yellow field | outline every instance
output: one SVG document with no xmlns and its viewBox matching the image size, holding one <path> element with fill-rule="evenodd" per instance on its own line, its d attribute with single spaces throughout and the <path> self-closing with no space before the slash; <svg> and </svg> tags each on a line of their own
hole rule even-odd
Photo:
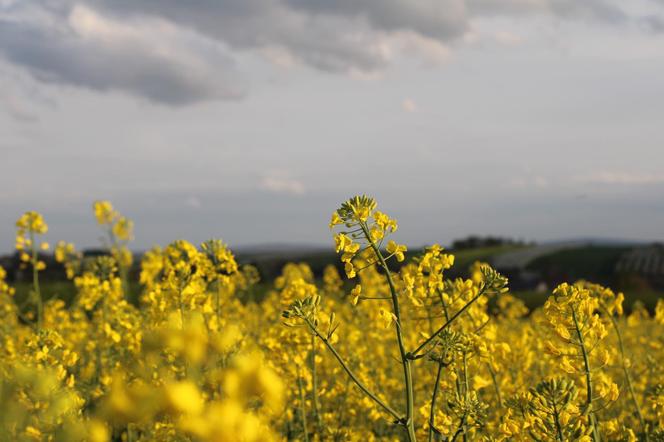
<svg viewBox="0 0 664 442">
<path fill-rule="evenodd" d="M 39 240 L 48 228 L 38 213 L 26 212 L 17 223 L 17 246 L 25 266 L 33 274 L 33 291 L 26 305 L 17 305 L 0 267 L 0 371 L 0 440 L 123 441 L 260 441 L 483 440 L 609 441 L 664 440 L 664 302 L 659 301 L 654 318 L 637 305 L 629 317 L 623 316 L 623 295 L 585 281 L 556 287 L 543 308 L 530 312 L 508 290 L 508 280 L 483 263 L 473 264 L 468 279 L 447 279 L 444 275 L 455 259 L 436 244 L 397 271 L 389 271 L 391 261 L 404 261 L 405 246 L 395 242 L 397 222 L 377 209 L 374 199 L 355 196 L 334 212 L 330 225 L 346 278 L 330 265 L 319 282 L 305 263 L 288 264 L 262 303 L 247 302 L 247 294 L 260 278 L 252 266 L 238 266 L 231 251 L 218 239 L 197 246 L 182 240 L 146 253 L 141 264 L 142 295 L 138 307 L 125 299 L 132 256 L 128 248 L 133 225 L 107 202 L 95 202 L 95 217 L 108 237 L 109 256 L 83 260 L 72 244 L 58 243 L 55 257 L 64 264 L 77 293 L 70 306 L 58 299 L 43 302 L 39 287 L 40 260 L 37 250 L 49 248 Z"/>
</svg>

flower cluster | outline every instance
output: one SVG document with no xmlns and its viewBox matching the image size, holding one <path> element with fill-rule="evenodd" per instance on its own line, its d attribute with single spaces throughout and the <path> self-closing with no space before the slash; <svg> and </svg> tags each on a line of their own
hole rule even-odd
<svg viewBox="0 0 664 442">
<path fill-rule="evenodd" d="M 133 262 L 133 256 L 128 247 L 128 243 L 133 239 L 133 222 L 114 209 L 112 204 L 108 201 L 96 201 L 93 205 L 94 214 L 98 224 L 104 231 L 106 237 L 102 239 L 110 253 L 115 259 L 118 264 L 120 277 L 125 291 L 129 291 L 128 280 L 128 274 Z"/>
<path fill-rule="evenodd" d="M 376 209 L 377 205 L 374 199 L 366 196 L 356 196 L 343 203 L 341 207 L 333 213 L 330 223 L 330 229 L 338 225 L 343 225 L 345 229 L 334 235 L 336 253 L 341 253 L 341 260 L 344 264 L 346 275 L 350 278 L 354 278 L 357 272 L 383 261 L 393 257 L 400 262 L 405 260 L 406 246 L 400 245 L 393 241 L 388 241 L 386 248 L 388 256 L 384 257 L 379 256 L 378 252 L 386 237 L 397 230 L 397 222 Z M 360 269 L 355 265 L 353 260 L 365 250 L 375 252 L 362 256 Z"/>
</svg>

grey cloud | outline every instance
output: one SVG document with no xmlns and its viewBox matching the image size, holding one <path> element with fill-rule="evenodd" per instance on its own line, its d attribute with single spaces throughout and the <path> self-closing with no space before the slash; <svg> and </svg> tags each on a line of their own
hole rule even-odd
<svg viewBox="0 0 664 442">
<path fill-rule="evenodd" d="M 573 19 L 578 18 L 595 20 L 612 23 L 620 23 L 629 20 L 627 14 L 608 0 L 429 0 L 338 0 L 334 1 L 324 0 L 285 0 L 287 4 L 295 8 L 315 13 L 352 17 L 362 17 L 376 29 L 384 31 L 409 30 L 436 40 L 447 42 L 463 35 L 469 28 L 469 22 L 474 16 L 529 14 L 544 14 Z"/>
<path fill-rule="evenodd" d="M 656 15 L 651 15 L 643 17 L 640 21 L 640 25 L 648 31 L 655 33 L 664 33 L 664 18 Z"/>
<path fill-rule="evenodd" d="M 15 121 L 29 123 L 35 122 L 39 119 L 35 112 L 33 112 L 25 99 L 10 91 L 10 88 L 5 88 L 0 80 L 0 110 L 2 109 Z"/>
<path fill-rule="evenodd" d="M 468 8 L 471 15 L 540 14 L 545 14 L 571 19 L 584 19 L 612 23 L 621 23 L 630 19 L 624 11 L 609 0 L 585 0 L 581 1 L 575 0 L 467 0 Z"/>
<path fill-rule="evenodd" d="M 591 19 L 614 23 L 625 21 L 630 18 L 609 0 L 226 0 L 35 0 L 30 2 L 10 1 L 0 4 L 0 53 L 14 63 L 24 67 L 42 81 L 80 86 L 100 90 L 119 90 L 158 102 L 177 105 L 206 100 L 241 98 L 247 87 L 227 50 L 285 54 L 287 58 L 321 70 L 336 72 L 374 72 L 387 66 L 393 58 L 394 43 L 404 31 L 423 38 L 430 44 L 442 46 L 452 43 L 467 32 L 474 17 L 483 16 L 523 14 L 545 14 L 568 18 Z M 76 27 L 76 11 L 87 11 L 94 19 L 82 30 Z"/>
<path fill-rule="evenodd" d="M 44 18 L 29 13 L 0 16 L 0 51 L 11 62 L 27 68 L 35 77 L 44 82 L 80 86 L 102 91 L 120 90 L 166 104 L 179 105 L 207 99 L 238 99 L 244 94 L 245 88 L 231 58 L 220 52 L 216 45 L 161 23 L 136 21 L 126 23 L 99 15 L 94 10 L 84 7 L 74 7 L 61 16 L 54 12 Z"/>
<path fill-rule="evenodd" d="M 323 53 L 336 44 L 344 46 L 344 34 L 379 32 L 408 31 L 446 43 L 462 35 L 468 30 L 470 19 L 477 15 L 509 15 L 521 13 L 540 13 L 569 18 L 584 18 L 615 22 L 627 20 L 625 12 L 608 0 L 350 0 L 197 0 L 186 2 L 174 0 L 93 0 L 96 4 L 118 11 L 161 16 L 186 25 L 240 48 L 251 48 L 274 44 L 282 44 L 296 52 L 303 50 L 306 54 L 308 45 L 303 43 L 308 40 Z"/>
<path fill-rule="evenodd" d="M 576 17 L 588 19 L 597 19 L 606 22 L 620 24 L 628 21 L 629 17 L 624 11 L 606 0 L 586 0 L 582 1 L 572 0 L 557 0 L 551 2 L 550 8 L 555 14 L 565 17 Z"/>
<path fill-rule="evenodd" d="M 594 20 L 607 23 L 623 23 L 631 18 L 611 0 L 346 0 L 195 0 L 184 2 L 177 0 L 91 0 L 99 7 L 130 16 L 136 14 L 162 17 L 177 24 L 188 27 L 237 49 L 256 49 L 278 47 L 296 59 L 321 70 L 344 71 L 351 69 L 374 71 L 387 65 L 391 59 L 388 38 L 402 31 L 410 32 L 442 45 L 452 44 L 469 30 L 472 18 L 480 16 L 539 14 L 571 19 Z"/>
<path fill-rule="evenodd" d="M 92 0 L 100 7 L 130 16 L 136 14 L 162 17 L 174 23 L 191 28 L 209 37 L 223 42 L 236 49 L 244 50 L 277 47 L 287 51 L 292 57 L 321 70 L 340 72 L 356 69 L 364 71 L 372 71 L 384 67 L 389 61 L 375 32 L 355 20 L 344 17 L 307 13 L 291 8 L 277 0 L 221 0 L 217 1 L 203 0 L 184 2 L 176 0 L 144 0 L 140 1 L 120 0 Z"/>
<path fill-rule="evenodd" d="M 341 0 L 337 1 L 317 0 L 285 0 L 288 4 L 298 9 L 314 12 L 334 14 L 342 16 L 361 17 L 365 19 L 376 29 L 388 31 L 403 30 L 409 30 L 414 31 L 424 36 L 444 41 L 455 38 L 463 34 L 467 28 L 466 6 L 463 0 L 384 0 L 380 1 L 366 0 Z"/>
</svg>

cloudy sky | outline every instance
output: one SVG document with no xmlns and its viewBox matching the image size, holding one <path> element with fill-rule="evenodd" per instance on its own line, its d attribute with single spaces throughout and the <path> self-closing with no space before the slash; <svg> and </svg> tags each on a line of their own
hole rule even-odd
<svg viewBox="0 0 664 442">
<path fill-rule="evenodd" d="M 90 206 L 95 199 L 109 199 L 136 223 L 136 249 L 180 238 L 196 241 L 219 236 L 235 247 L 263 243 L 330 244 L 327 220 L 340 201 L 357 192 L 375 195 L 383 209 L 400 220 L 398 239 L 412 245 L 447 241 L 466 234 L 497 234 L 537 240 L 577 237 L 664 239 L 664 0 L 651 0 L 79 0 L 0 0 L 0 253 L 12 250 L 14 221 L 25 209 L 43 212 L 50 226 L 49 240 L 68 239 L 84 247 L 96 244 L 98 236 Z"/>
</svg>

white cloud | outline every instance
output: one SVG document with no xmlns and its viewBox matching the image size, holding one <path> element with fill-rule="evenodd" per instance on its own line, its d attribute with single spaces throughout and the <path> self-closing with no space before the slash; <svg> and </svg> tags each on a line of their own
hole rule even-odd
<svg viewBox="0 0 664 442">
<path fill-rule="evenodd" d="M 525 176 L 518 176 L 512 177 L 505 183 L 505 187 L 511 189 L 523 190 L 540 189 L 544 189 L 549 188 L 550 184 L 549 180 L 543 176 L 537 175 L 529 175 Z"/>
<path fill-rule="evenodd" d="M 197 197 L 192 195 L 187 198 L 185 202 L 186 205 L 194 209 L 198 209 L 202 208 L 202 204 L 201 200 Z"/>
<path fill-rule="evenodd" d="M 404 54 L 411 55 L 421 60 L 427 65 L 437 66 L 443 63 L 449 61 L 451 54 L 450 46 L 444 42 L 433 38 L 427 37 L 412 31 L 404 31 L 393 34 L 389 44 L 396 48 L 399 53 Z"/>
<path fill-rule="evenodd" d="M 511 32 L 507 31 L 499 31 L 494 34 L 495 40 L 499 43 L 506 46 L 513 46 L 522 43 L 523 39 L 519 36 Z"/>
<path fill-rule="evenodd" d="M 304 184 L 300 181 L 292 178 L 282 173 L 275 173 L 262 178 L 259 185 L 260 189 L 273 193 L 296 195 L 303 195 L 306 191 Z"/>
<path fill-rule="evenodd" d="M 4 108 L 5 112 L 16 121 L 23 122 L 34 122 L 38 121 L 38 117 L 27 100 L 26 100 L 14 93 L 9 89 L 0 89 L 0 109 Z"/>
<path fill-rule="evenodd" d="M 596 184 L 621 185 L 636 185 L 659 184 L 664 183 L 664 174 L 640 173 L 636 173 L 620 171 L 599 171 L 586 175 L 577 177 L 576 179 L 581 182 Z"/>
<path fill-rule="evenodd" d="M 418 109 L 417 105 L 414 100 L 410 98 L 407 98 L 402 101 L 402 107 L 403 111 L 409 113 L 413 113 L 417 111 Z"/>
</svg>

